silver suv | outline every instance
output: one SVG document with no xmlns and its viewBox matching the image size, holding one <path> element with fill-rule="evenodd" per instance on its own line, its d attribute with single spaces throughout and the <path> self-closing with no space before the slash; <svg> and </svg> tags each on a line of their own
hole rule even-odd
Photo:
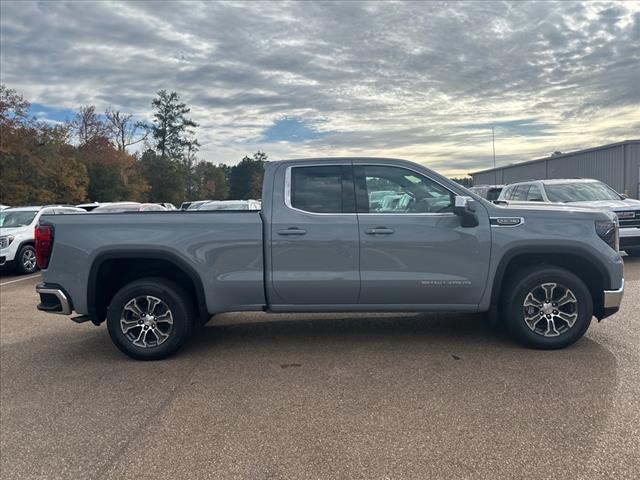
<svg viewBox="0 0 640 480">
<path fill-rule="evenodd" d="M 502 190 L 499 200 L 511 202 L 543 202 L 579 205 L 609 209 L 616 213 L 619 221 L 620 249 L 632 256 L 640 256 L 640 201 L 628 198 L 624 195 L 620 194 L 604 183 L 593 179 L 549 179 L 545 180 L 534 180 L 510 184 Z"/>
</svg>

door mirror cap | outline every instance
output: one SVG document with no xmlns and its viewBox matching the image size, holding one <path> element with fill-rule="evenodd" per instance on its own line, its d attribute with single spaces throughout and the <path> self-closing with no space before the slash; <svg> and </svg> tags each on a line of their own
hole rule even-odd
<svg viewBox="0 0 640 480">
<path fill-rule="evenodd" d="M 475 212 L 476 208 L 475 201 L 470 197 L 457 195 L 454 199 L 454 213 L 461 218 L 461 227 L 474 227 L 479 225 L 477 216 Z"/>
<path fill-rule="evenodd" d="M 475 201 L 471 198 L 473 197 L 456 195 L 454 201 L 454 213 L 459 214 L 464 211 L 475 212 Z"/>
</svg>

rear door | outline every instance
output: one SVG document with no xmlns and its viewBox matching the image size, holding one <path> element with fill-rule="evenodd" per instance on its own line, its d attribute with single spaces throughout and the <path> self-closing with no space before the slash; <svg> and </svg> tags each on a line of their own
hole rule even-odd
<svg viewBox="0 0 640 480">
<path fill-rule="evenodd" d="M 289 305 L 322 306 L 357 303 L 360 287 L 358 226 L 355 211 L 355 196 L 351 162 L 339 162 L 325 161 L 316 165 L 305 164 L 286 166 L 284 185 L 277 184 L 276 188 L 284 187 L 284 195 L 274 191 L 271 224 L 271 281 L 275 298 L 269 298 L 272 305 Z"/>
<path fill-rule="evenodd" d="M 354 163 L 360 239 L 361 291 L 359 303 L 366 305 L 423 305 L 433 307 L 437 305 L 478 305 L 485 288 L 490 254 L 490 227 L 484 207 L 477 205 L 479 226 L 470 228 L 462 227 L 458 216 L 453 213 L 454 193 L 427 175 L 403 166 Z"/>
</svg>

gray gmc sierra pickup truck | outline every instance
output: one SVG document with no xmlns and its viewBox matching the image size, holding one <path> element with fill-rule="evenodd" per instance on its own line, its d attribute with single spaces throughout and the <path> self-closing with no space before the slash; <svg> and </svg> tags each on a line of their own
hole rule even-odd
<svg viewBox="0 0 640 480">
<path fill-rule="evenodd" d="M 214 314 L 231 311 L 306 312 L 383 311 L 430 311 L 485 312 L 520 342 L 534 348 L 550 349 L 565 347 L 583 336 L 593 317 L 602 319 L 618 311 L 624 288 L 622 260 L 618 252 L 618 225 L 614 213 L 594 209 L 553 205 L 494 205 L 421 165 L 401 160 L 366 158 L 333 158 L 270 162 L 265 171 L 261 211 L 180 211 L 54 216 L 43 216 L 36 228 L 36 256 L 43 273 L 43 282 L 37 286 L 42 311 L 69 315 L 75 311 L 77 322 L 105 323 L 115 346 L 136 359 L 164 359 L 185 343 L 191 332 Z"/>
</svg>

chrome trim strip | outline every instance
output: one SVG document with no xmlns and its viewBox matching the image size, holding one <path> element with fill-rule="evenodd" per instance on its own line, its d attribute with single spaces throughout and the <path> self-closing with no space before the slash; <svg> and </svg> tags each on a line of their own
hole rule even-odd
<svg viewBox="0 0 640 480">
<path fill-rule="evenodd" d="M 308 164 L 294 165 L 286 167 L 284 186 L 285 190 L 284 194 L 285 206 L 291 210 L 310 215 L 328 216 L 341 215 L 339 216 L 368 215 L 382 216 L 391 215 L 414 216 L 447 217 L 456 215 L 452 212 L 434 213 L 404 213 L 400 212 L 396 213 L 330 213 L 310 212 L 293 207 L 291 203 L 291 169 L 296 168 L 327 166 L 341 166 L 348 165 L 348 163 L 328 163 Z M 419 171 L 405 166 L 390 165 L 385 163 L 364 163 L 362 164 L 351 164 L 354 166 L 388 166 L 398 168 L 402 168 L 411 171 L 428 179 L 439 185 L 451 193 L 454 197 L 458 195 L 443 184 Z"/>
<path fill-rule="evenodd" d="M 341 163 L 311 164 L 288 166 L 285 172 L 285 180 L 284 189 L 285 187 L 284 198 L 285 206 L 291 210 L 308 215 L 327 216 L 353 216 L 358 215 L 355 213 L 327 213 L 306 211 L 292 206 L 291 201 L 291 186 L 292 188 L 291 171 L 294 168 L 314 167 L 323 166 L 340 166 L 349 165 L 343 162 Z"/>
<path fill-rule="evenodd" d="M 57 297 L 57 298 L 60 303 L 61 307 L 61 311 L 49 311 L 46 313 L 52 313 L 64 315 L 70 315 L 72 312 L 69 301 L 67 297 L 62 290 L 57 288 L 53 288 L 41 287 L 39 284 L 36 288 L 37 293 L 47 294 L 51 294 Z"/>
<path fill-rule="evenodd" d="M 605 290 L 603 293 L 603 304 L 605 309 L 615 308 L 619 308 L 623 297 L 624 291 L 624 277 L 620 288 L 616 290 Z"/>
</svg>

